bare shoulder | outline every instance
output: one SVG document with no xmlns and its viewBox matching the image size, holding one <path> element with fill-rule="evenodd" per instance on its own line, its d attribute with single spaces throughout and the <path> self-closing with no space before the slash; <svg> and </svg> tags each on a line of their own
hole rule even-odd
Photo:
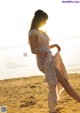
<svg viewBox="0 0 80 113">
<path fill-rule="evenodd" d="M 36 43 L 37 37 L 37 31 L 33 29 L 29 31 L 29 39 L 30 43 Z"/>
<path fill-rule="evenodd" d="M 36 47 L 37 33 L 34 31 L 36 30 L 33 30 L 29 31 L 29 40 L 31 48 L 32 54 L 35 49 Z"/>
<path fill-rule="evenodd" d="M 33 29 L 29 31 L 29 37 L 31 37 L 37 35 L 37 31 L 34 29 Z"/>
</svg>

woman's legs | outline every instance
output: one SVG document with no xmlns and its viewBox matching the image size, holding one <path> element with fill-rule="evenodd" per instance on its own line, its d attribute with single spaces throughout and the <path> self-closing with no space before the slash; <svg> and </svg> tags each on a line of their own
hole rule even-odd
<svg viewBox="0 0 80 113">
<path fill-rule="evenodd" d="M 56 89 L 56 85 L 49 83 L 48 82 L 49 92 L 48 97 L 48 101 L 49 113 L 51 113 L 55 112 L 55 108 L 57 104 L 57 100 Z"/>
<path fill-rule="evenodd" d="M 56 85 L 56 89 L 57 99 L 58 102 L 60 99 L 60 97 L 61 93 L 65 90 L 64 89 L 60 84 L 60 83 Z"/>
<path fill-rule="evenodd" d="M 55 67 L 56 75 L 59 82 L 64 88 L 69 95 L 73 98 L 77 100 L 79 103 L 80 101 L 80 97 L 70 85 L 67 79 L 63 76 L 62 75 L 59 70 Z"/>
</svg>

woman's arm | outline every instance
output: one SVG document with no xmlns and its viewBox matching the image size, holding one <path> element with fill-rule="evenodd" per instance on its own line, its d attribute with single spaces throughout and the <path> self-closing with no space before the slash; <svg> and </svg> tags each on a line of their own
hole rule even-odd
<svg viewBox="0 0 80 113">
<path fill-rule="evenodd" d="M 42 52 L 38 50 L 36 46 L 37 36 L 35 34 L 34 36 L 30 36 L 29 38 L 31 50 L 32 53 L 38 55 L 42 55 L 47 56 L 47 52 Z"/>
<path fill-rule="evenodd" d="M 57 46 L 55 45 L 57 44 L 54 44 L 49 46 L 50 48 L 51 49 Z"/>
<path fill-rule="evenodd" d="M 51 49 L 55 47 L 57 47 L 58 51 L 62 50 L 61 49 L 59 45 L 58 44 L 54 44 L 49 46 L 50 48 Z"/>
</svg>

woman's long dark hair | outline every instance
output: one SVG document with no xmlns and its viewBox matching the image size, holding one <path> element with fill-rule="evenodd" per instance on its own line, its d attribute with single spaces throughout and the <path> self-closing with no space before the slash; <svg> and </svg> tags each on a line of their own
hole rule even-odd
<svg viewBox="0 0 80 113">
<path fill-rule="evenodd" d="M 48 19 L 48 15 L 43 11 L 41 10 L 37 10 L 35 13 L 33 18 L 32 21 L 30 30 L 35 28 L 39 28 L 41 21 L 44 21 Z"/>
</svg>

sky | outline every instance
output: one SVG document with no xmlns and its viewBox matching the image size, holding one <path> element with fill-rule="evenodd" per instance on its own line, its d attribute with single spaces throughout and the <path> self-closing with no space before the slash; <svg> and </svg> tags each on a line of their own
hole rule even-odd
<svg viewBox="0 0 80 113">
<path fill-rule="evenodd" d="M 0 47 L 5 47 L 17 45 L 24 45 L 24 42 L 26 45 L 26 43 L 28 32 L 32 18 L 34 14 L 34 13 L 37 9 L 41 9 L 47 12 L 49 16 L 49 19 L 47 25 L 47 31 L 48 31 L 50 36 L 53 37 L 66 39 L 66 38 L 75 36 L 80 36 L 80 18 L 79 14 L 80 8 L 80 4 L 65 4 L 60 0 L 54 1 L 56 0 L 33 0 L 35 1 L 29 0 L 0 0 L 0 34 Z"/>
<path fill-rule="evenodd" d="M 61 47 L 61 52 L 65 65 L 71 65 L 76 64 L 76 65 L 80 63 L 80 43 L 79 45 L 80 39 L 80 15 L 79 17 L 80 11 L 80 3 L 62 3 L 62 1 L 60 0 L 0 0 L 0 60 L 0 67 L 7 61 L 5 60 L 8 58 L 8 63 L 9 61 L 10 56 L 13 58 L 12 56 L 12 55 L 17 58 L 16 54 L 21 55 L 18 53 L 27 52 L 28 54 L 30 53 L 30 49 L 28 43 L 28 33 L 30 26 L 31 21 L 34 15 L 34 13 L 37 9 L 41 9 L 45 11 L 48 14 L 49 18 L 45 27 L 45 29 L 51 39 L 51 44 L 56 43 L 58 43 Z M 15 48 L 17 48 L 14 52 L 15 55 L 14 56 L 13 54 L 13 50 L 11 50 Z M 11 49 L 10 53 L 6 51 Z M 16 50 L 19 48 L 21 48 L 21 50 Z M 31 53 L 30 55 L 30 59 L 32 57 Z M 8 56 L 6 58 L 4 57 Z"/>
</svg>

